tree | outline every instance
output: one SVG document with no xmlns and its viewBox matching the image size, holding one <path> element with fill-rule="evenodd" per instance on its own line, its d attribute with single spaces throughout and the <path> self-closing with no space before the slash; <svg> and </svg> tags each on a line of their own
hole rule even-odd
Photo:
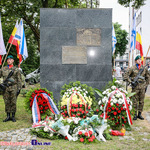
<svg viewBox="0 0 150 150">
<path fill-rule="evenodd" d="M 124 55 L 125 51 L 126 51 L 128 42 L 127 38 L 128 34 L 126 30 L 122 30 L 121 27 L 123 25 L 117 24 L 119 23 L 114 23 L 115 34 L 116 36 L 117 41 L 116 46 L 115 55 L 116 57 L 119 53 L 120 56 Z"/>
<path fill-rule="evenodd" d="M 144 5 L 146 3 L 143 3 L 147 0 L 118 0 L 118 3 L 126 7 L 129 7 L 131 1 L 132 3 L 132 7 L 136 8 L 137 9 Z"/>
</svg>

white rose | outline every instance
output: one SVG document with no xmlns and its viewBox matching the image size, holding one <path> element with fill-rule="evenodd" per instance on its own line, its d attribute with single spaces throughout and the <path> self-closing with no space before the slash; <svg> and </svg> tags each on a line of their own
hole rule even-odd
<svg viewBox="0 0 150 150">
<path fill-rule="evenodd" d="M 40 131 L 38 130 L 40 129 L 36 128 L 36 132 Z"/>
<path fill-rule="evenodd" d="M 113 102 L 111 102 L 111 106 L 113 106 Z"/>
<path fill-rule="evenodd" d="M 106 91 L 105 91 L 101 94 L 105 95 L 106 93 Z"/>
<path fill-rule="evenodd" d="M 48 128 L 46 127 L 44 127 L 44 132 L 48 132 Z"/>
<path fill-rule="evenodd" d="M 103 108 L 104 107 L 100 106 L 100 110 L 103 110 Z"/>
<path fill-rule="evenodd" d="M 51 138 L 53 135 L 53 133 L 51 133 L 50 136 Z"/>
<path fill-rule="evenodd" d="M 101 103 L 101 99 L 98 103 L 99 106 Z"/>
<path fill-rule="evenodd" d="M 116 88 L 116 86 L 112 86 L 111 89 L 115 90 Z"/>
<path fill-rule="evenodd" d="M 113 99 L 113 103 L 117 103 L 117 100 L 115 99 Z"/>
</svg>

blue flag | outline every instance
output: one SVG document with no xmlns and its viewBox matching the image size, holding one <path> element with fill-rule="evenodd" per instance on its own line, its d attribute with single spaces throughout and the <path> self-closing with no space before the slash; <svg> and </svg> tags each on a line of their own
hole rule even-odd
<svg viewBox="0 0 150 150">
<path fill-rule="evenodd" d="M 117 42 L 117 40 L 115 34 L 114 26 L 112 26 L 112 56 L 115 52 L 115 46 Z"/>
</svg>

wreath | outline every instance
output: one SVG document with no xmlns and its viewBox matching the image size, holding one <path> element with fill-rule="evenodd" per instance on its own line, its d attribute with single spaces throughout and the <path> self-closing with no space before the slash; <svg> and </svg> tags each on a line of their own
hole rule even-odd
<svg viewBox="0 0 150 150">
<path fill-rule="evenodd" d="M 95 105 L 96 105 L 94 101 L 95 101 L 95 97 L 93 88 L 88 86 L 85 84 L 81 84 L 80 81 L 75 81 L 77 82 L 71 82 L 67 85 L 66 83 L 62 88 L 61 93 L 61 101 L 60 103 L 61 113 L 63 117 L 75 117 L 86 118 L 87 116 L 89 117 L 93 115 L 95 110 Z"/>
<path fill-rule="evenodd" d="M 28 112 L 31 114 L 32 114 L 32 106 L 35 96 L 37 96 L 37 103 L 39 107 L 41 119 L 45 119 L 47 117 L 45 116 L 50 116 L 54 117 L 54 115 L 49 109 L 48 104 L 42 93 L 44 93 L 51 97 L 52 101 L 53 99 L 53 93 L 49 91 L 45 88 L 33 88 L 35 89 L 31 89 L 26 95 L 25 104 L 25 108 L 27 111 Z"/>
</svg>

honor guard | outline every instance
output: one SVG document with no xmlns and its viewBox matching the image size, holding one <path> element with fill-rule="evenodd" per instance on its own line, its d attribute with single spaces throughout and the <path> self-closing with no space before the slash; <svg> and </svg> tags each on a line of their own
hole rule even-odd
<svg viewBox="0 0 150 150">
<path fill-rule="evenodd" d="M 12 55 L 9 55 L 7 58 L 7 66 L 3 67 L 0 71 L 0 77 L 3 77 L 3 82 L 0 86 L 1 91 L 3 91 L 3 97 L 5 104 L 5 111 L 7 114 L 7 118 L 2 122 L 8 122 L 6 121 L 13 120 L 11 121 L 16 122 L 15 117 L 16 109 L 16 105 L 17 97 L 19 94 L 22 86 L 21 85 L 22 80 L 21 79 L 21 75 L 20 70 L 13 65 L 14 61 L 14 59 Z M 12 113 L 12 118 L 10 118 L 10 114 Z"/>
<path fill-rule="evenodd" d="M 135 114 L 133 120 L 137 120 L 137 118 L 142 119 L 140 120 L 144 120 L 144 119 L 141 114 L 143 110 L 145 94 L 145 90 L 147 86 L 149 83 L 149 76 L 148 69 L 141 64 L 141 57 L 139 54 L 137 57 L 136 55 L 135 61 L 135 65 L 128 69 L 126 73 L 125 71 L 124 78 L 127 82 L 128 81 L 129 85 L 130 83 L 132 87 L 132 92 L 135 92 L 134 98 L 133 105 L 135 109 Z M 137 112 L 138 110 L 138 114 L 137 116 Z"/>
</svg>

